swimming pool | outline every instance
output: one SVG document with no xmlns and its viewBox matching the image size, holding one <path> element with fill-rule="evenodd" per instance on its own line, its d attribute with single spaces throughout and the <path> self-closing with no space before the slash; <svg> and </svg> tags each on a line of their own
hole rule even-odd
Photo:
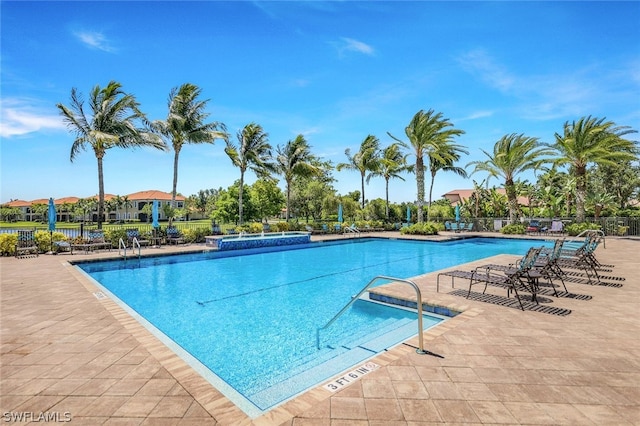
<svg viewBox="0 0 640 426">
<path fill-rule="evenodd" d="M 177 353 L 198 364 L 195 368 L 250 416 L 256 416 L 299 393 L 416 334 L 415 313 L 363 301 L 356 302 L 351 310 L 322 334 L 320 350 L 316 345 L 316 331 L 330 320 L 369 280 L 378 275 L 406 278 L 497 254 L 523 254 L 531 245 L 531 241 L 477 238 L 447 243 L 364 238 L 330 243 L 312 243 L 302 248 L 249 254 L 216 252 L 158 257 L 138 260 L 80 263 L 76 264 L 104 288 L 169 339 Z M 425 329 L 440 322 L 443 318 L 425 316 Z M 381 330 L 390 332 L 381 342 Z"/>
</svg>

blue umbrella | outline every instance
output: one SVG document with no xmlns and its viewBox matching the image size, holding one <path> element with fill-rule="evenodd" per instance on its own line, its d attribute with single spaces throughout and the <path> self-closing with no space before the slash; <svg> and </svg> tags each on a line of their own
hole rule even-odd
<svg viewBox="0 0 640 426">
<path fill-rule="evenodd" d="M 407 224 L 409 224 L 411 220 L 411 211 L 410 206 L 407 206 Z"/>
<path fill-rule="evenodd" d="M 158 217 L 159 219 L 159 210 L 158 201 L 154 199 L 152 206 L 152 227 L 154 228 L 158 228 L 159 226 Z"/>
<path fill-rule="evenodd" d="M 338 222 L 341 223 L 343 222 L 343 207 L 341 203 L 340 202 L 338 209 Z"/>
<path fill-rule="evenodd" d="M 461 206 L 457 205 L 455 207 L 455 218 L 456 222 L 460 222 L 460 207 Z"/>
<path fill-rule="evenodd" d="M 56 226 L 56 210 L 53 198 L 49 198 L 48 213 L 48 229 L 51 233 L 55 230 Z"/>
<path fill-rule="evenodd" d="M 57 219 L 56 214 L 56 210 L 53 198 L 50 197 L 48 207 L 48 228 L 50 232 L 50 252 L 53 252 L 53 238 L 52 234 L 56 227 L 56 221 Z"/>
</svg>

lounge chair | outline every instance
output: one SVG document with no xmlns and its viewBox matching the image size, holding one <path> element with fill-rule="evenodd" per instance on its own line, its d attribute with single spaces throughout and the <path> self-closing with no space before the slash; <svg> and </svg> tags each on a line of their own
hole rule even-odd
<svg viewBox="0 0 640 426">
<path fill-rule="evenodd" d="M 560 235 L 564 234 L 564 227 L 562 222 L 560 221 L 552 221 L 551 226 L 547 231 L 550 234 L 560 234 Z"/>
<path fill-rule="evenodd" d="M 88 233 L 88 241 L 86 245 L 87 250 L 92 250 L 107 249 L 110 251 L 112 246 L 110 242 L 106 241 L 105 236 L 103 230 L 93 230 Z"/>
<path fill-rule="evenodd" d="M 35 240 L 35 235 L 33 230 L 17 230 L 18 236 L 15 248 L 15 256 L 18 258 L 28 255 L 35 254 L 37 258 L 39 250 Z"/>
<path fill-rule="evenodd" d="M 469 279 L 469 288 L 467 294 L 467 299 L 470 295 L 473 284 L 484 284 L 485 287 L 482 293 L 485 293 L 489 285 L 496 287 L 505 288 L 507 291 L 507 298 L 513 292 L 518 300 L 521 309 L 525 310 L 517 290 L 519 289 L 531 293 L 532 299 L 536 304 L 538 303 L 536 293 L 537 288 L 536 275 L 531 273 L 530 270 L 542 248 L 531 248 L 523 258 L 516 265 L 497 265 L 491 264 L 481 266 L 472 271 L 454 270 L 437 274 L 437 291 L 439 291 L 439 282 L 440 276 L 450 276 L 453 288 L 455 278 Z"/>
<path fill-rule="evenodd" d="M 528 233 L 533 233 L 537 234 L 541 232 L 542 227 L 539 221 L 535 220 L 531 220 L 528 225 L 526 229 L 527 234 Z"/>
<path fill-rule="evenodd" d="M 360 230 L 355 226 L 357 225 L 353 224 L 350 226 L 344 227 L 343 230 L 343 235 L 350 234 L 360 235 Z"/>
<path fill-rule="evenodd" d="M 469 231 L 473 231 L 474 225 L 474 223 L 472 222 L 470 222 L 466 224 L 465 230 L 471 232 Z"/>
<path fill-rule="evenodd" d="M 167 227 L 166 232 L 167 235 L 166 240 L 168 244 L 181 244 L 185 243 L 185 240 L 183 235 L 182 234 L 176 227 L 170 226 L 171 227 Z"/>
<path fill-rule="evenodd" d="M 460 228 L 458 223 L 457 222 L 453 222 L 449 225 L 451 226 L 451 231 L 456 232 L 460 232 Z"/>
<path fill-rule="evenodd" d="M 134 229 L 127 229 L 126 231 L 128 246 L 130 247 L 134 247 L 134 241 L 136 241 L 140 246 L 147 245 L 147 247 L 150 243 L 150 241 L 143 238 L 137 228 L 132 228 Z"/>
</svg>

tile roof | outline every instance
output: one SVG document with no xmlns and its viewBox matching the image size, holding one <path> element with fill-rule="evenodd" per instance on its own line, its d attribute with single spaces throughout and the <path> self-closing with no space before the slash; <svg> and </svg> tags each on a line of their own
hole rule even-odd
<svg viewBox="0 0 640 426">
<path fill-rule="evenodd" d="M 171 193 L 169 193 L 157 190 L 138 191 L 132 194 L 122 195 L 127 197 L 129 201 L 144 200 L 171 201 Z M 48 204 L 48 199 L 43 198 L 29 201 L 23 200 L 14 200 L 1 204 L 2 206 L 11 207 L 28 207 L 34 204 Z M 61 205 L 65 203 L 75 203 L 82 199 L 89 199 L 91 198 L 98 199 L 98 194 L 85 197 L 79 197 L 71 196 L 60 198 L 54 200 L 55 205 Z M 107 201 L 118 196 L 113 194 L 105 193 L 104 201 Z M 181 195 L 176 195 L 176 201 L 183 201 L 187 198 Z"/>
</svg>

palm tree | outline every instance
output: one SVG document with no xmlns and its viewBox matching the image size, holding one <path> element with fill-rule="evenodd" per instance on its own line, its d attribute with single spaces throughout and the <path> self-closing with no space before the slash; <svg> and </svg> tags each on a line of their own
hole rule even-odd
<svg viewBox="0 0 640 426">
<path fill-rule="evenodd" d="M 453 124 L 447 119 L 442 117 L 442 113 L 436 113 L 432 110 L 427 111 L 421 110 L 414 115 L 414 116 L 405 130 L 405 134 L 409 140 L 409 145 L 387 132 L 395 140 L 407 147 L 412 147 L 416 158 L 415 168 L 417 187 L 417 202 L 418 206 L 417 219 L 419 223 L 424 221 L 423 207 L 425 203 L 424 197 L 425 193 L 424 175 L 425 169 L 424 161 L 425 157 L 432 158 L 430 157 L 439 158 L 443 164 L 452 164 L 459 159 L 451 156 L 450 152 L 438 148 L 445 144 L 450 144 L 453 137 L 464 134 L 464 131 L 453 128 Z"/>
<path fill-rule="evenodd" d="M 404 181 L 404 179 L 400 174 L 404 172 L 413 170 L 412 166 L 407 165 L 406 158 L 407 156 L 402 154 L 400 149 L 401 145 L 397 143 L 393 143 L 385 148 L 382 152 L 382 155 L 379 160 L 379 168 L 376 170 L 371 172 L 367 177 L 367 184 L 372 177 L 382 177 L 385 179 L 386 201 L 386 218 L 388 222 L 390 217 L 389 208 L 389 180 L 392 178 L 398 178 Z"/>
<path fill-rule="evenodd" d="M 348 163 L 340 163 L 336 166 L 336 170 L 340 171 L 344 169 L 360 171 L 361 181 L 362 199 L 361 206 L 363 209 L 365 205 L 365 193 L 364 189 L 365 183 L 365 177 L 367 172 L 374 172 L 378 169 L 380 155 L 379 142 L 378 138 L 372 135 L 368 135 L 361 143 L 360 150 L 352 156 L 350 148 L 345 149 L 345 154 L 348 159 Z"/>
<path fill-rule="evenodd" d="M 272 157 L 271 152 L 272 148 L 268 141 L 268 135 L 261 126 L 255 123 L 250 123 L 237 133 L 237 137 L 239 145 L 235 145 L 227 139 L 225 151 L 231 160 L 233 165 L 240 169 L 239 195 L 239 224 L 242 225 L 243 221 L 243 203 L 244 175 L 247 170 L 251 170 L 255 172 L 258 177 L 270 178 L 268 173 L 274 170 L 274 166 L 270 161 Z"/>
<path fill-rule="evenodd" d="M 485 161 L 474 161 L 467 165 L 475 165 L 474 173 L 478 171 L 483 171 L 488 172 L 490 176 L 501 177 L 505 180 L 505 189 L 507 197 L 509 209 L 509 218 L 512 223 L 516 220 L 518 208 L 517 203 L 517 196 L 515 184 L 515 179 L 518 174 L 528 170 L 538 170 L 547 160 L 543 156 L 551 153 L 551 151 L 540 143 L 537 138 L 524 136 L 526 135 L 511 133 L 513 134 L 503 136 L 494 146 L 493 155 L 483 150 L 482 151 L 489 159 Z"/>
<path fill-rule="evenodd" d="M 75 87 L 71 91 L 70 107 L 60 103 L 56 105 L 69 129 L 76 136 L 71 149 L 70 160 L 73 161 L 78 153 L 90 147 L 96 156 L 98 167 L 99 196 L 98 203 L 98 229 L 102 227 L 104 204 L 104 185 L 103 160 L 107 150 L 114 147 L 131 148 L 147 146 L 163 150 L 167 149 L 166 144 L 157 136 L 137 126 L 137 122 L 141 121 L 147 125 L 146 116 L 140 111 L 138 103 L 133 95 L 125 93 L 118 82 L 111 81 L 104 89 L 97 85 L 90 91 L 89 104 L 91 111 L 91 116 L 87 117 L 84 110 L 84 102 Z"/>
<path fill-rule="evenodd" d="M 427 222 L 430 218 L 430 211 L 432 200 L 433 187 L 436 174 L 439 170 L 452 172 L 464 178 L 467 178 L 467 173 L 465 169 L 454 165 L 460 158 L 460 153 L 469 154 L 467 150 L 460 145 L 454 144 L 450 139 L 442 139 L 427 148 L 427 155 L 429 159 L 429 168 L 431 175 L 431 181 L 429 190 L 429 194 L 427 216 Z"/>
<path fill-rule="evenodd" d="M 186 83 L 177 88 L 173 88 L 170 93 L 168 103 L 168 114 L 166 120 L 158 120 L 153 123 L 153 128 L 170 141 L 174 152 L 173 177 L 171 207 L 174 208 L 177 192 L 178 170 L 179 154 L 184 144 L 214 143 L 215 139 L 222 139 L 226 141 L 228 137 L 224 124 L 216 122 L 204 123 L 209 114 L 204 111 L 209 100 L 198 100 L 202 90 L 197 85 Z"/>
<path fill-rule="evenodd" d="M 588 116 L 572 122 L 565 122 L 562 134 L 555 133 L 555 142 L 551 147 L 558 153 L 559 157 L 555 162 L 560 165 L 569 164 L 576 180 L 576 222 L 583 222 L 585 218 L 585 201 L 587 190 L 587 167 L 589 163 L 595 163 L 601 165 L 613 165 L 620 162 L 637 160 L 638 149 L 635 143 L 622 137 L 636 131 L 627 126 L 617 126 L 612 122 Z"/>
<path fill-rule="evenodd" d="M 290 207 L 292 183 L 296 176 L 302 176 L 306 177 L 314 175 L 321 171 L 314 163 L 316 158 L 311 154 L 310 147 L 302 134 L 299 134 L 294 140 L 290 140 L 283 146 L 278 145 L 276 149 L 275 168 L 276 172 L 284 177 L 286 185 L 286 219 L 288 222 L 290 215 Z"/>
</svg>

